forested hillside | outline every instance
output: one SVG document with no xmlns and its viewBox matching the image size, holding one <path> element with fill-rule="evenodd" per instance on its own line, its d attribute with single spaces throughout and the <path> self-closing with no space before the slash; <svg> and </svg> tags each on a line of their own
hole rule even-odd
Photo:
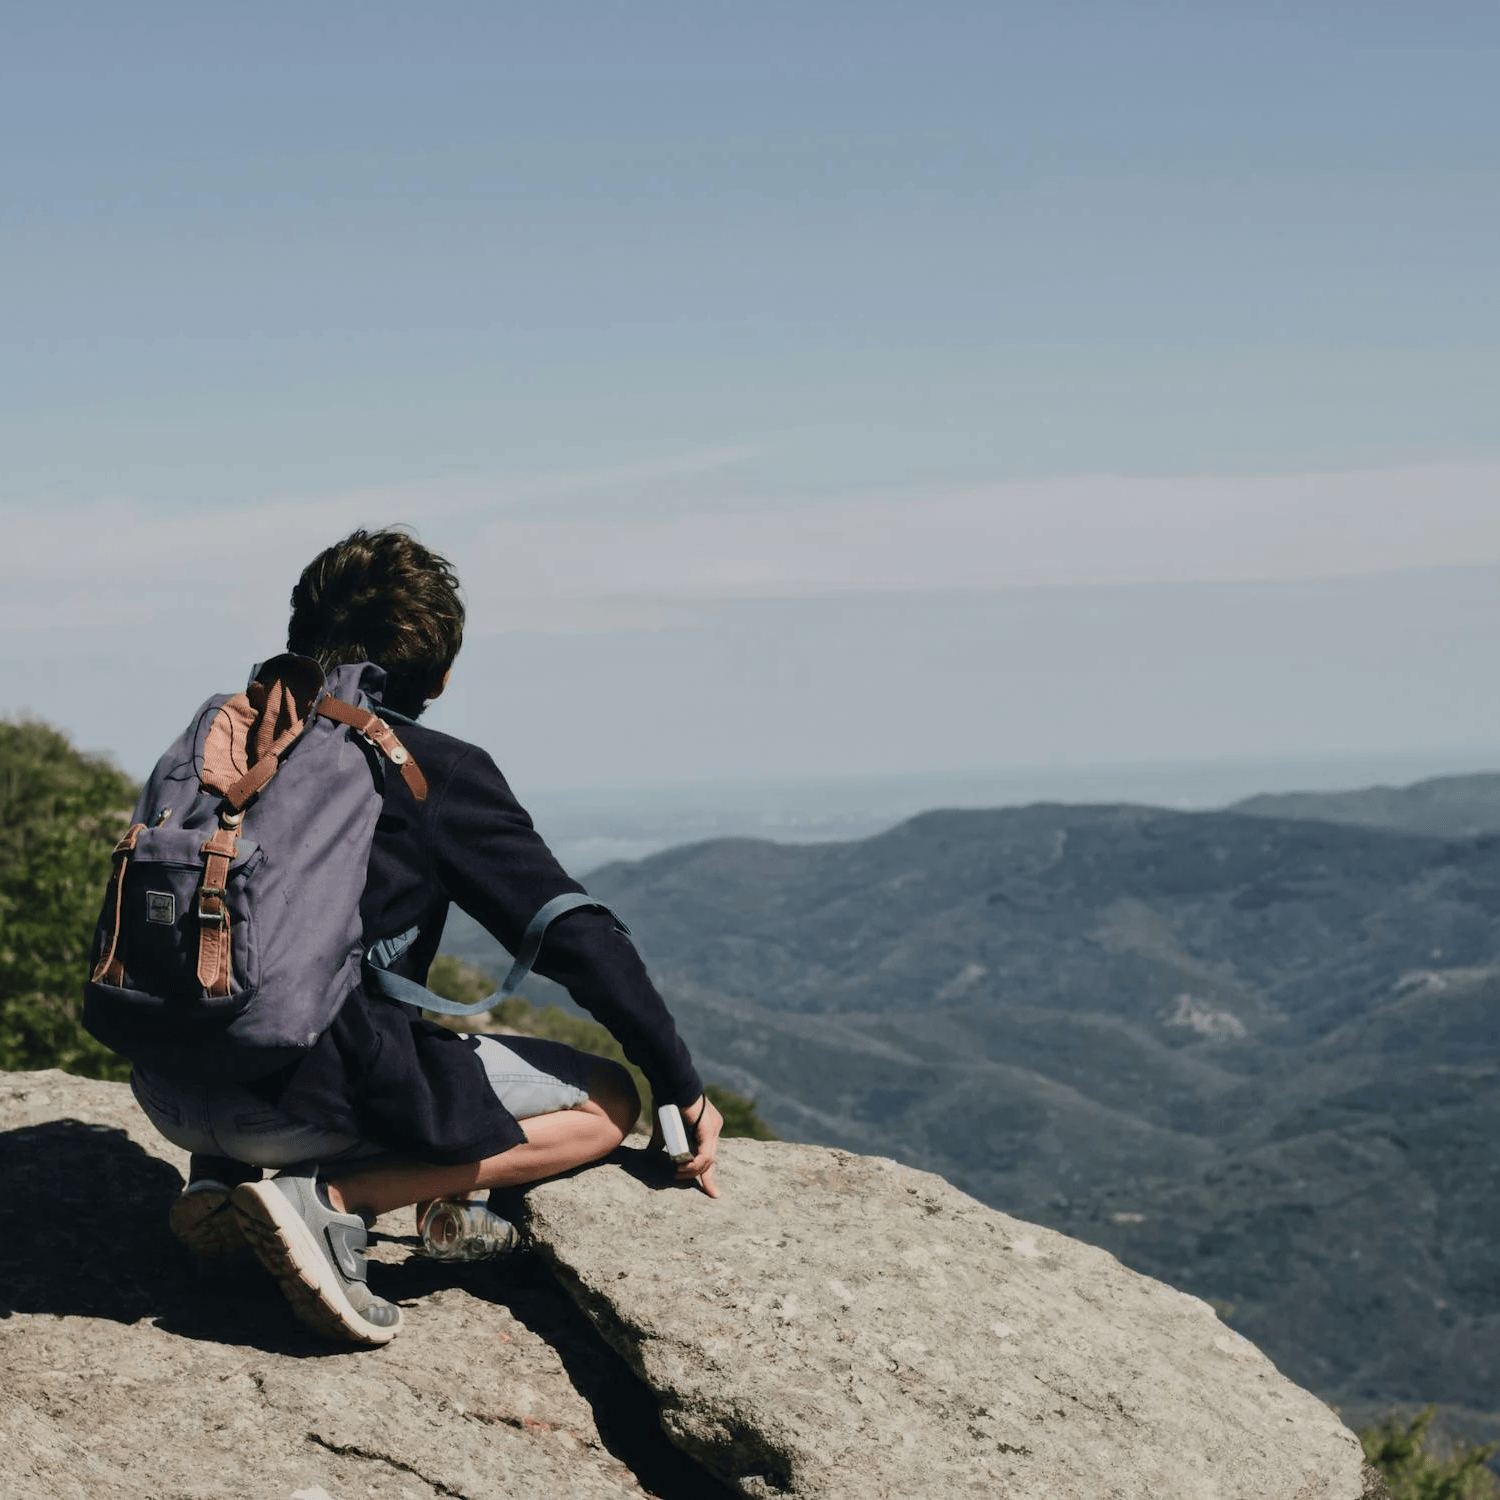
<svg viewBox="0 0 1500 1500">
<path fill-rule="evenodd" d="M 125 1077 L 128 1069 L 77 1025 L 87 952 L 109 871 L 111 849 L 125 828 L 137 790 L 131 780 L 105 757 L 80 753 L 60 732 L 36 721 L 0 721 L 0 1070 L 58 1066 L 94 1077 Z"/>
</svg>

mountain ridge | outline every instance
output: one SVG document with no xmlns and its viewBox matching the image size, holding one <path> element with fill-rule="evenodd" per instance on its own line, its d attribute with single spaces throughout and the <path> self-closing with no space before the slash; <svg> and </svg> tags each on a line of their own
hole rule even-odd
<svg viewBox="0 0 1500 1500">
<path fill-rule="evenodd" d="M 1228 810 L 1244 815 L 1309 819 L 1460 838 L 1500 832 L 1500 774 L 1486 772 L 1428 778 L 1402 787 L 1380 785 L 1343 792 L 1264 793 L 1232 803 Z"/>
</svg>

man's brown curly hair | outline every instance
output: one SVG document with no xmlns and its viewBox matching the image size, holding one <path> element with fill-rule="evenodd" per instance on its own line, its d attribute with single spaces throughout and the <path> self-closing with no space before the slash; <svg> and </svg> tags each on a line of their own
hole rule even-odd
<svg viewBox="0 0 1500 1500">
<path fill-rule="evenodd" d="M 357 531 L 318 555 L 303 571 L 292 593 L 287 649 L 316 659 L 326 671 L 339 664 L 371 660 L 388 673 L 384 704 L 413 718 L 438 691 L 461 646 L 465 612 L 452 564 L 402 530 Z"/>
</svg>

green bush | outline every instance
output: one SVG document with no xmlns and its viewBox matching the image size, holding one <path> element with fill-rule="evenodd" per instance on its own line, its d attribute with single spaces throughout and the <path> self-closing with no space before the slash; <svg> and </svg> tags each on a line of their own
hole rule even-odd
<svg viewBox="0 0 1500 1500">
<path fill-rule="evenodd" d="M 93 1077 L 124 1078 L 129 1066 L 82 1030 L 79 1017 L 88 950 L 109 873 L 111 849 L 124 829 L 137 791 L 133 781 L 104 757 L 77 752 L 64 734 L 38 721 L 0 721 L 0 1070 L 59 1068 Z"/>
<path fill-rule="evenodd" d="M 1407 1422 L 1393 1415 L 1376 1426 L 1362 1430 L 1359 1435 L 1367 1460 L 1383 1475 L 1394 1500 L 1492 1500 L 1500 1495 L 1500 1483 L 1485 1465 L 1498 1447 L 1458 1445 L 1447 1457 L 1439 1457 L 1429 1450 L 1428 1430 L 1436 1411 L 1431 1405 Z"/>
<path fill-rule="evenodd" d="M 777 1137 L 756 1111 L 754 1101 L 714 1083 L 707 1083 L 704 1091 L 724 1118 L 723 1136 L 773 1140 Z"/>
<path fill-rule="evenodd" d="M 516 995 L 486 1013 L 468 1019 L 432 1014 L 431 1018 L 456 1030 L 483 1030 L 485 1022 L 517 1033 L 562 1041 L 583 1051 L 620 1061 L 630 1072 L 644 1105 L 651 1099 L 650 1087 L 640 1070 L 626 1058 L 621 1046 L 604 1026 L 586 1018 L 568 1013 L 555 1006 L 539 1007 Z M 469 1005 L 495 990 L 495 982 L 487 973 L 450 955 L 439 955 L 430 968 L 427 984 L 438 996 Z M 754 1102 L 718 1084 L 706 1084 L 704 1090 L 725 1119 L 724 1135 L 768 1140 L 777 1138 L 756 1112 Z"/>
</svg>

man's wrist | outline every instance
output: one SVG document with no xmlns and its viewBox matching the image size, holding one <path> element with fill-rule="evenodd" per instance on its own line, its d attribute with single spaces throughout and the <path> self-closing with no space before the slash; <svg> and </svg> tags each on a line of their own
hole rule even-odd
<svg viewBox="0 0 1500 1500">
<path fill-rule="evenodd" d="M 657 1088 L 653 1083 L 653 1094 L 656 1107 L 669 1103 L 676 1104 L 679 1109 L 685 1112 L 691 1107 L 696 1108 L 699 1098 L 706 1098 L 706 1089 L 702 1081 L 694 1074 L 687 1079 L 679 1080 L 675 1087 Z"/>
</svg>

